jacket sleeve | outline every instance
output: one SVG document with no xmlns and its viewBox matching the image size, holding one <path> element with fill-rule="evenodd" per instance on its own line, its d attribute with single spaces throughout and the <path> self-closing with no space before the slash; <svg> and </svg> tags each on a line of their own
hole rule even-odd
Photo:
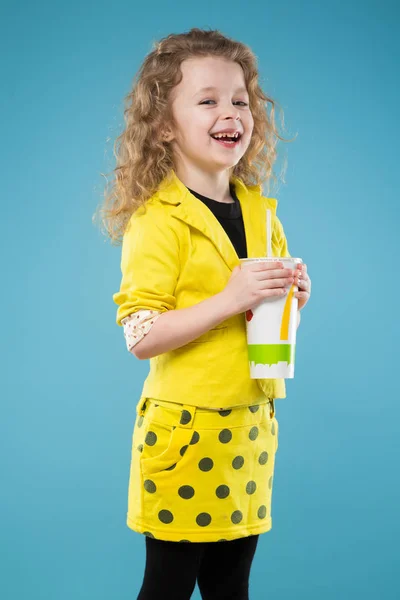
<svg viewBox="0 0 400 600">
<path fill-rule="evenodd" d="M 123 330 L 127 348 L 130 353 L 136 344 L 137 345 L 150 330 L 155 321 L 161 316 L 161 313 L 153 310 L 147 310 L 141 309 L 122 319 Z"/>
<path fill-rule="evenodd" d="M 147 210 L 145 215 L 137 216 L 135 212 L 129 222 L 122 241 L 121 266 L 122 277 L 119 291 L 113 295 L 114 302 L 118 305 L 116 323 L 121 326 L 125 317 L 141 309 L 163 312 L 175 309 L 176 303 L 175 291 L 179 275 L 179 241 L 175 233 L 168 223 L 168 216 L 161 220 L 151 211 Z"/>
<path fill-rule="evenodd" d="M 280 252 L 279 256 L 282 257 L 291 257 L 291 254 L 289 253 L 288 244 L 284 231 L 282 224 L 278 217 L 275 214 L 275 218 L 276 222 L 275 226 L 277 229 L 277 237 L 280 250 Z"/>
</svg>

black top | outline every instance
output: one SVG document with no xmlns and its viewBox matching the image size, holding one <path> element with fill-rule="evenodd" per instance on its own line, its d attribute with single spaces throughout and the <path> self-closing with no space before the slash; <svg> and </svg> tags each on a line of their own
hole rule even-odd
<svg viewBox="0 0 400 600">
<path fill-rule="evenodd" d="M 222 203 L 206 197 L 191 189 L 187 188 L 191 193 L 205 204 L 211 211 L 224 229 L 235 249 L 239 258 L 247 258 L 247 248 L 244 225 L 240 203 L 236 195 L 234 183 L 230 183 L 230 192 L 234 203 Z"/>
</svg>

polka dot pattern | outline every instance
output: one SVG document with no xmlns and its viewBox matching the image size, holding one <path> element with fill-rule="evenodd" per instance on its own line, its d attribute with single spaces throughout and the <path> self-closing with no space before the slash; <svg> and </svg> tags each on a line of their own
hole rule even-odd
<svg viewBox="0 0 400 600">
<path fill-rule="evenodd" d="M 253 441 L 257 439 L 259 432 L 259 430 L 257 426 L 253 426 L 255 427 L 252 427 L 249 433 L 249 439 Z"/>
<path fill-rule="evenodd" d="M 190 443 L 192 445 L 198 443 L 200 439 L 200 436 L 198 432 L 196 431 L 194 431 Z"/>
<path fill-rule="evenodd" d="M 180 422 L 182 424 L 186 424 L 190 422 L 192 417 L 190 412 L 187 410 L 182 410 L 182 412 Z"/>
<path fill-rule="evenodd" d="M 231 518 L 232 523 L 237 524 L 241 522 L 243 518 L 243 514 L 242 513 L 240 510 L 237 510 L 232 513 Z"/>
<path fill-rule="evenodd" d="M 158 516 L 159 520 L 163 523 L 168 524 L 172 522 L 174 518 L 172 512 L 168 510 L 164 509 L 159 511 Z"/>
<path fill-rule="evenodd" d="M 203 458 L 202 458 L 198 464 L 199 464 L 199 469 L 202 471 L 209 471 L 213 468 L 214 464 L 213 460 L 211 458 L 207 457 Z"/>
<path fill-rule="evenodd" d="M 141 309 L 129 315 L 121 320 L 122 325 L 127 348 L 130 353 L 133 348 L 150 330 L 154 322 L 162 315 L 160 311 Z"/>
<path fill-rule="evenodd" d="M 221 443 L 227 443 L 231 441 L 232 437 L 232 432 L 228 429 L 223 429 L 219 434 L 218 438 Z"/>
<path fill-rule="evenodd" d="M 155 483 L 151 480 L 145 480 L 144 485 L 145 490 L 150 493 L 155 493 L 157 488 L 156 487 Z"/>
<path fill-rule="evenodd" d="M 257 486 L 256 482 L 254 481 L 249 481 L 246 486 L 246 493 L 250 495 L 255 493 Z"/>
<path fill-rule="evenodd" d="M 147 444 L 150 446 L 154 446 L 157 441 L 157 437 L 156 433 L 152 431 L 148 431 L 146 435 L 145 442 Z"/>
<path fill-rule="evenodd" d="M 133 443 L 136 451 L 132 456 L 128 514 L 128 525 L 147 536 L 186 543 L 201 541 L 224 541 L 269 530 L 272 526 L 271 507 L 276 441 L 276 425 L 269 413 L 269 405 L 261 404 L 235 409 L 212 411 L 207 412 L 207 422 L 201 422 L 194 407 L 186 407 L 172 414 L 177 414 L 175 422 L 166 420 L 172 415 L 162 403 L 157 406 L 156 421 L 149 420 L 145 412 L 136 419 Z M 142 494 L 138 492 L 137 484 L 141 480 Z"/>
<path fill-rule="evenodd" d="M 178 493 L 180 497 L 185 499 L 189 499 L 193 497 L 195 493 L 195 491 L 193 487 L 189 485 L 183 485 L 185 486 L 181 486 L 178 490 Z"/>
<path fill-rule="evenodd" d="M 216 496 L 221 499 L 227 498 L 229 496 L 230 490 L 228 486 L 224 484 L 221 485 L 216 488 Z"/>
<path fill-rule="evenodd" d="M 199 526 L 203 527 L 208 526 L 211 522 L 212 519 L 210 514 L 203 512 L 204 513 L 200 513 L 196 518 L 196 522 Z"/>
<path fill-rule="evenodd" d="M 232 464 L 233 468 L 237 470 L 242 468 L 244 464 L 244 457 L 242 456 L 237 456 L 233 459 Z"/>
</svg>

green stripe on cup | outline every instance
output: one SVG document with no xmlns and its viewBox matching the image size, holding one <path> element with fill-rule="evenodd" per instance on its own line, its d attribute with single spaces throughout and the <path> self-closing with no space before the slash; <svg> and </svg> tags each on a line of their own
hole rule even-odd
<svg viewBox="0 0 400 600">
<path fill-rule="evenodd" d="M 270 365 L 277 364 L 280 362 L 286 362 L 289 364 L 294 364 L 295 360 L 295 344 L 250 344 L 248 347 L 248 352 L 249 362 L 253 362 L 257 364 L 266 364 Z"/>
</svg>

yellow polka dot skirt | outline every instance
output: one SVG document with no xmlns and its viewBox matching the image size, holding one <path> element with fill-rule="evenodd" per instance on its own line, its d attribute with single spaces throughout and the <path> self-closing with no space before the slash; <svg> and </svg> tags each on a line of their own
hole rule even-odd
<svg viewBox="0 0 400 600">
<path fill-rule="evenodd" d="M 216 411 L 142 397 L 138 404 L 132 442 L 132 451 L 129 482 L 127 524 L 129 528 L 145 535 L 162 540 L 190 542 L 224 541 L 266 532 L 272 528 L 271 507 L 275 455 L 278 448 L 278 422 L 275 416 L 274 401 L 266 399 L 266 403 Z"/>
</svg>

